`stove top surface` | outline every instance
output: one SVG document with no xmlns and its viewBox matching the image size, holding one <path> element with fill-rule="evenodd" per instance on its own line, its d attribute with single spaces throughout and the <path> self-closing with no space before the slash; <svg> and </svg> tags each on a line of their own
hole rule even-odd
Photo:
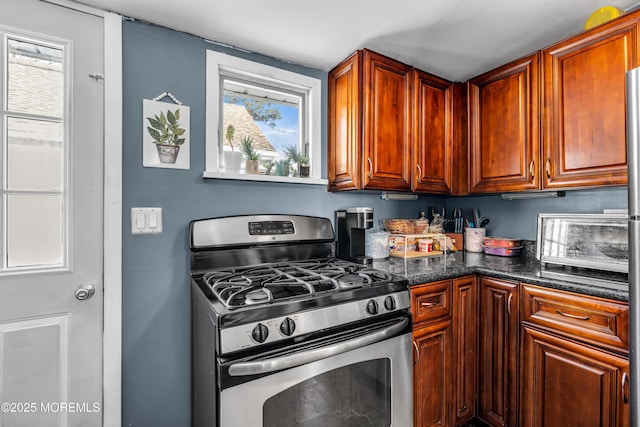
<svg viewBox="0 0 640 427">
<path fill-rule="evenodd" d="M 312 299 L 325 295 L 363 287 L 374 287 L 397 279 L 391 274 L 359 264 L 334 258 L 286 262 L 219 269 L 206 272 L 202 277 L 203 282 L 211 291 L 215 298 L 229 310 L 296 300 Z"/>
</svg>

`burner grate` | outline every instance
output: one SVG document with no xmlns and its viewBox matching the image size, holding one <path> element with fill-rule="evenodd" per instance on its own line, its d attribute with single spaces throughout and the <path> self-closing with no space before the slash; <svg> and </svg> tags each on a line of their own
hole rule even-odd
<svg viewBox="0 0 640 427">
<path fill-rule="evenodd" d="M 391 276 L 387 273 L 346 261 L 335 259 L 322 259 L 270 264 L 257 266 L 232 268 L 228 269 L 211 271 L 204 275 L 203 279 L 220 301 L 229 309 L 244 307 L 248 305 L 265 304 L 300 298 L 312 298 L 316 295 L 364 286 L 389 280 Z"/>
</svg>

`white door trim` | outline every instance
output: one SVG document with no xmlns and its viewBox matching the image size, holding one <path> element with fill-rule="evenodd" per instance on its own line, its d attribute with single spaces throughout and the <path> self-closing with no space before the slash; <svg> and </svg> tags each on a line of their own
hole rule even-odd
<svg viewBox="0 0 640 427">
<path fill-rule="evenodd" d="M 104 50 L 105 54 L 104 63 L 105 70 L 104 91 L 104 176 L 104 301 L 103 370 L 103 427 L 121 427 L 122 328 L 122 112 L 122 16 L 104 11 Z"/>
</svg>

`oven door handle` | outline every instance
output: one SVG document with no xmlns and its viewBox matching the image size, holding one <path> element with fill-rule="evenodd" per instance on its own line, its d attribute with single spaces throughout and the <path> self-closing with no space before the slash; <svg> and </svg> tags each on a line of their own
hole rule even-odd
<svg viewBox="0 0 640 427">
<path fill-rule="evenodd" d="M 230 365 L 228 372 L 230 376 L 243 376 L 261 374 L 272 372 L 295 367 L 330 357 L 382 341 L 396 334 L 406 328 L 409 321 L 407 317 L 392 325 L 375 331 L 366 335 L 349 340 L 324 347 L 303 352 L 280 357 L 248 362 L 241 362 Z"/>
</svg>

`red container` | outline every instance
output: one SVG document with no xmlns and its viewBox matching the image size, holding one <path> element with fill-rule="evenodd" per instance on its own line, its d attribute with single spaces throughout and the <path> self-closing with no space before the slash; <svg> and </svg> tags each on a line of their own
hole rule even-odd
<svg viewBox="0 0 640 427">
<path fill-rule="evenodd" d="M 511 248 L 522 247 L 522 239 L 514 239 L 495 237 L 484 237 L 483 240 L 483 245 L 485 246 L 507 248 Z"/>
</svg>

